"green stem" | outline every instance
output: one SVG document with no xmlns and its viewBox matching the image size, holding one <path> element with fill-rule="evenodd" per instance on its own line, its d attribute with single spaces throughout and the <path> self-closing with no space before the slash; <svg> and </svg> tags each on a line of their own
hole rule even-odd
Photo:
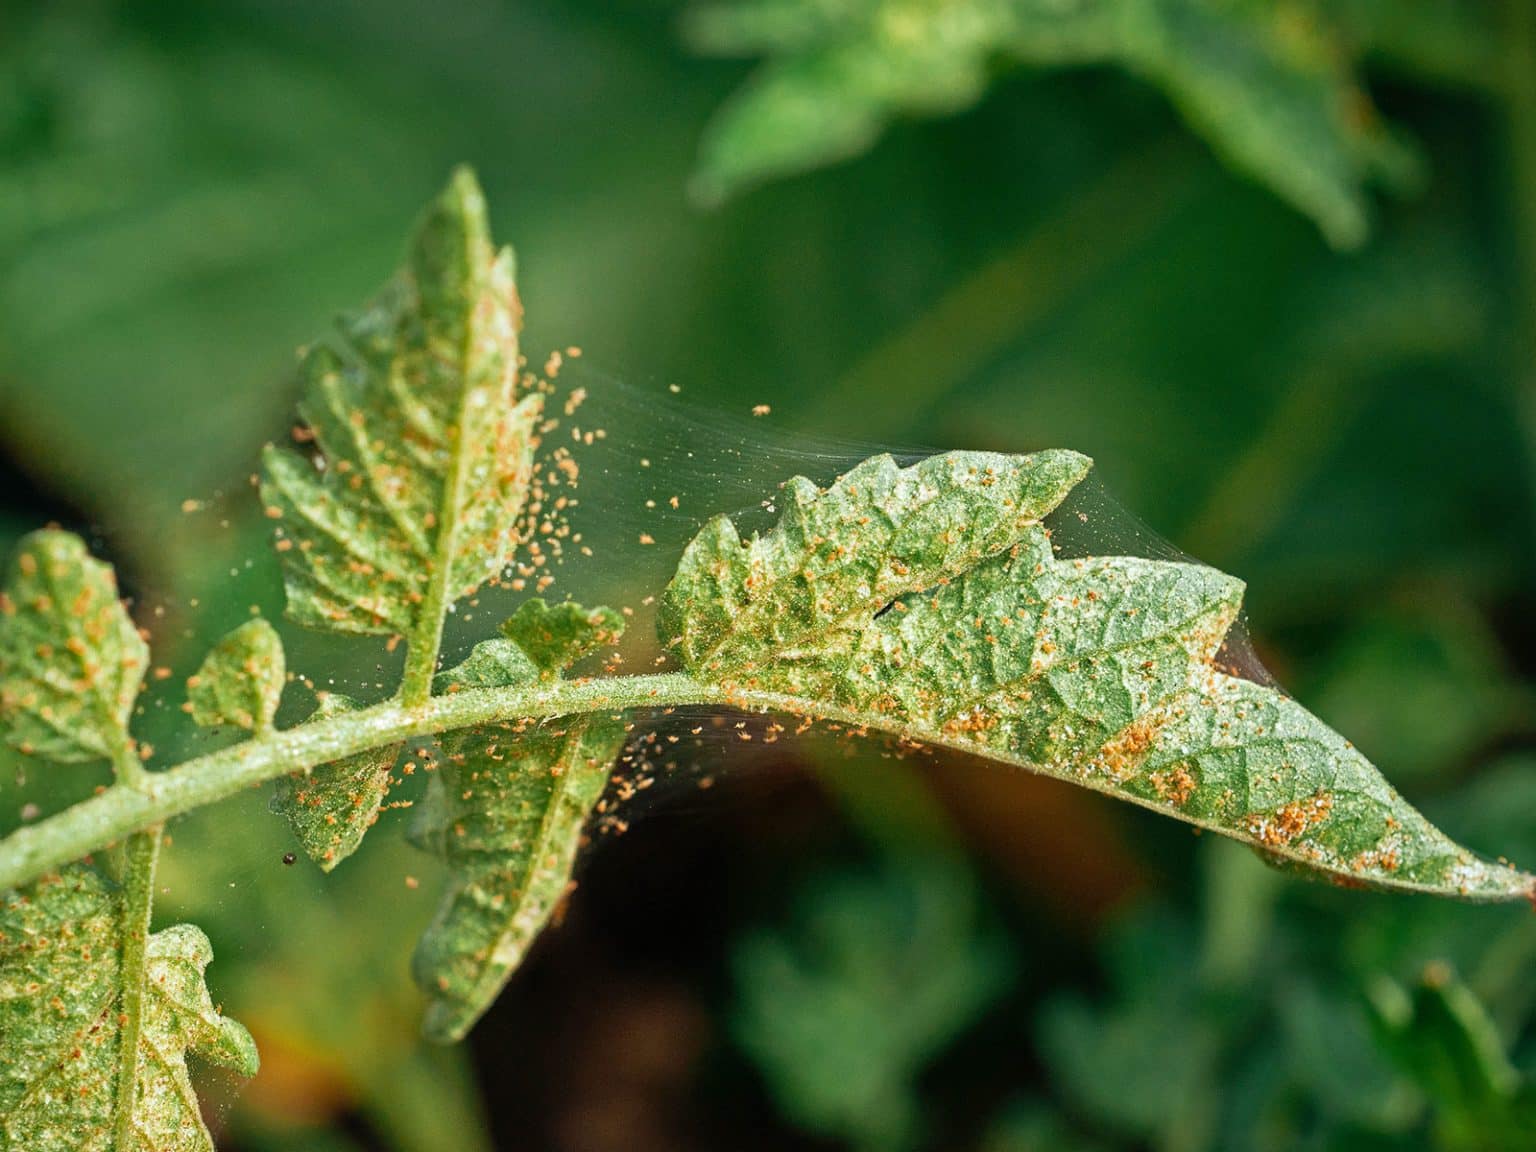
<svg viewBox="0 0 1536 1152">
<path fill-rule="evenodd" d="M 134 1126 L 138 1085 L 138 1059 L 143 1019 L 143 1004 L 147 972 L 147 949 L 153 906 L 153 887 L 161 839 L 161 828 L 157 825 L 132 835 L 126 844 L 123 882 L 120 975 L 123 990 L 121 999 L 114 1149 L 138 1148 L 138 1138 Z"/>
<path fill-rule="evenodd" d="M 432 570 L 420 609 L 417 625 L 407 638 L 407 651 L 400 689 L 400 701 L 408 708 L 420 707 L 428 701 L 437 664 L 448 601 L 448 581 L 452 571 L 455 532 L 448 527 L 439 539 Z M 453 452 L 444 505 L 457 498 L 460 472 L 460 455 L 457 449 Z M 447 519 L 442 522 L 452 525 L 457 517 L 457 508 L 450 508 L 439 514 Z"/>
<path fill-rule="evenodd" d="M 680 672 L 468 690 L 431 699 L 412 709 L 395 700 L 327 720 L 314 722 L 193 759 L 167 771 L 147 773 L 142 789 L 117 786 L 0 840 L 0 893 L 133 834 L 278 777 L 411 739 L 490 723 L 689 706 L 721 706 L 756 712 L 773 712 L 842 724 L 857 735 L 873 731 L 913 744 L 975 755 L 980 751 L 970 737 L 932 730 L 846 708 L 826 700 L 702 683 Z M 991 761 L 1051 776 L 1160 812 L 1160 803 L 1120 791 L 1108 777 L 1083 777 L 992 747 L 982 753 Z M 1186 815 L 1188 823 L 1227 835 L 1235 834 L 1217 821 Z M 1388 885 L 1401 891 L 1437 891 L 1433 886 L 1405 879 Z M 1470 894 L 1467 899 L 1499 901 L 1524 894 L 1511 892 Z"/>
<path fill-rule="evenodd" d="M 115 727 L 111 730 L 116 734 L 117 740 L 111 759 L 115 777 L 118 783 L 131 788 L 143 788 L 149 776 L 138 756 L 128 735 Z"/>
<path fill-rule="evenodd" d="M 545 718 L 598 711 L 730 702 L 728 692 L 699 684 L 682 674 L 661 674 L 464 691 L 432 698 L 416 708 L 396 700 L 327 720 L 310 723 L 198 757 L 166 771 L 146 773 L 139 787 L 114 787 L 38 823 L 18 829 L 0 843 L 0 891 L 17 886 L 46 871 L 82 857 L 139 830 L 218 801 L 271 779 L 406 740 L 496 721 Z"/>
</svg>

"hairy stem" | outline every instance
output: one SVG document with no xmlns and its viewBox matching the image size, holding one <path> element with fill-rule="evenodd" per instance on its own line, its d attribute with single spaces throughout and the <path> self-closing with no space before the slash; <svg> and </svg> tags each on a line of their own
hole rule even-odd
<svg viewBox="0 0 1536 1152">
<path fill-rule="evenodd" d="M 126 732 L 118 730 L 114 726 L 111 730 L 115 736 L 111 759 L 115 779 L 119 784 L 134 788 L 142 788 L 149 775 L 141 762 L 133 744 Z"/>
<path fill-rule="evenodd" d="M 152 917 L 154 880 L 161 839 L 161 828 L 157 825 L 129 836 L 124 859 L 120 972 L 123 991 L 119 1009 L 122 1021 L 119 1036 L 117 1080 L 117 1115 L 114 1148 L 127 1150 L 139 1146 L 135 1125 L 138 1082 L 138 1051 L 142 1027 L 148 941 Z"/>
<path fill-rule="evenodd" d="M 688 706 L 718 706 L 791 715 L 843 724 L 856 733 L 876 731 L 916 744 L 975 755 L 979 749 L 969 737 L 919 728 L 820 699 L 703 683 L 681 672 L 467 690 L 431 698 L 421 707 L 409 708 L 396 700 L 249 741 L 186 762 L 167 771 L 147 773 L 140 789 L 118 786 L 0 840 L 0 892 L 9 889 L 133 834 L 277 777 L 411 739 L 489 723 Z M 1159 812 L 1159 804 L 1116 789 L 1109 777 L 1084 776 L 991 747 L 982 753 L 990 760 L 1050 776 Z M 1401 891 L 1437 891 L 1433 886 L 1402 878 L 1383 885 Z M 1229 835 L 1233 832 L 1216 821 L 1185 814 L 1187 823 Z M 1496 901 L 1514 898 L 1507 892 L 1464 892 L 1464 900 Z"/>
<path fill-rule="evenodd" d="M 146 773 L 137 787 L 116 786 L 41 822 L 17 830 L 0 843 L 0 890 L 13 887 L 143 829 L 220 800 L 277 777 L 406 740 L 496 721 L 545 718 L 593 712 L 729 702 L 726 691 L 699 684 L 683 674 L 660 674 L 466 691 L 432 698 L 413 708 L 396 699 L 373 707 L 250 740 L 191 760 L 167 771 Z"/>
</svg>

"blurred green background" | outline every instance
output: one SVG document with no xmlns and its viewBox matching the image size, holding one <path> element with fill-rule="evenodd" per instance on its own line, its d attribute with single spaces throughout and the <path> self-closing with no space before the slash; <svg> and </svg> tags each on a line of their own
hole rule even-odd
<svg viewBox="0 0 1536 1152">
<path fill-rule="evenodd" d="M 1018 451 L 1054 444 L 1090 452 L 1107 491 L 1180 549 L 1247 578 L 1254 647 L 1285 686 L 1347 734 L 1448 831 L 1483 851 L 1536 860 L 1536 4 L 1421 0 L 745 0 L 703 8 L 660 0 L 0 1 L 0 536 L 52 519 L 88 532 L 118 567 L 166 666 L 183 673 L 254 605 L 275 617 L 282 595 L 248 479 L 261 443 L 287 433 L 295 394 L 291 350 L 385 279 L 416 211 L 460 160 L 479 169 L 500 234 L 516 244 L 532 354 L 579 343 L 598 371 L 632 383 L 626 412 L 675 381 L 693 405 L 739 416 L 770 402 L 778 461 L 805 438 Z M 1536 925 L 1527 909 L 1488 910 L 1321 888 L 1270 873 L 1239 848 L 1063 787 L 960 761 L 900 760 L 811 743 L 672 791 L 589 859 L 572 908 L 462 1050 L 423 1048 L 405 957 L 432 904 L 432 867 L 383 829 L 331 879 L 279 864 L 286 832 L 254 795 L 176 827 L 160 915 L 196 917 L 215 940 L 214 995 L 257 1034 L 266 1066 L 251 1085 L 210 1084 L 209 1113 L 227 1148 L 300 1152 L 758 1149 L 1195 1150 L 1524 1149 L 1536 1146 Z M 11 760 L 0 787 L 0 830 L 95 782 L 53 784 Z M 666 561 L 614 555 L 589 578 L 622 601 Z M 374 661 L 315 643 L 298 661 L 365 679 Z M 719 474 L 678 481 L 685 494 L 750 504 Z M 592 500 L 596 529 L 632 537 L 630 522 Z M 672 414 L 663 462 L 688 459 Z"/>
</svg>

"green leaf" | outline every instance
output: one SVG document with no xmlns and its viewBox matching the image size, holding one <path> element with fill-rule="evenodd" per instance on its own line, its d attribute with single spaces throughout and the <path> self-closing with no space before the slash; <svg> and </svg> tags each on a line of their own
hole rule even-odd
<svg viewBox="0 0 1536 1152">
<path fill-rule="evenodd" d="M 1530 896 L 1532 877 L 1480 860 L 1445 837 L 1402 799 L 1354 748 L 1280 691 L 1226 675 L 1215 660 L 1241 602 L 1242 583 L 1205 566 L 1121 557 L 1060 559 L 1038 519 L 1058 504 L 1089 464 L 1070 452 L 1017 457 L 951 452 L 899 471 L 888 456 L 866 461 L 824 491 L 800 477 L 786 487 L 787 510 L 772 531 L 743 542 L 728 518 L 716 518 L 689 545 L 663 599 L 660 626 L 693 677 L 731 689 L 781 695 L 788 711 L 802 698 L 878 730 L 976 753 L 1102 791 L 1248 842 L 1273 859 L 1330 874 L 1342 882 L 1495 900 Z"/>
<path fill-rule="evenodd" d="M 1520 1085 L 1520 1074 L 1510 1062 L 1496 1024 L 1474 992 L 1446 966 L 1439 963 L 1428 968 L 1410 992 L 1382 975 L 1371 991 L 1384 1049 L 1439 1107 L 1454 1116 L 1473 1116 L 1486 1112 L 1513 1097 Z"/>
<path fill-rule="evenodd" d="M 1336 26 L 1323 12 L 1212 0 L 1087 0 L 1069 5 L 1032 0 L 968 0 L 939 4 L 897 0 L 857 0 L 830 6 L 820 0 L 744 0 L 698 10 L 690 24 L 691 38 L 705 52 L 766 55 L 769 59 L 710 126 L 702 150 L 697 186 L 705 197 L 718 198 L 767 178 L 842 160 L 869 148 L 895 116 L 950 114 L 981 99 L 1000 59 L 1037 67 L 1118 65 L 1158 87 L 1231 166 L 1258 179 L 1308 215 L 1339 245 L 1357 245 L 1368 229 L 1364 184 L 1373 177 L 1404 178 L 1410 165 L 1400 145 L 1383 129 L 1356 75 L 1359 29 Z"/>
<path fill-rule="evenodd" d="M 551 607 L 542 598 L 534 597 L 522 603 L 512 617 L 503 623 L 501 632 L 528 656 L 545 678 L 552 677 L 584 656 L 605 645 L 615 643 L 623 631 L 623 618 L 617 611 L 603 606 L 589 611 L 570 601 Z"/>
<path fill-rule="evenodd" d="M 509 639 L 494 638 L 477 644 L 464 662 L 439 674 L 434 681 L 434 692 L 445 693 L 471 688 L 494 688 L 534 682 L 540 679 L 541 671 L 520 645 Z"/>
<path fill-rule="evenodd" d="M 128 724 L 148 662 L 148 650 L 120 601 L 111 566 L 91 558 L 83 542 L 72 534 L 46 529 L 23 538 L 13 559 L 10 579 L 0 597 L 0 725 L 8 742 L 22 752 L 69 763 L 107 758 L 119 765 L 133 756 Z"/>
<path fill-rule="evenodd" d="M 973 878 L 941 860 L 914 859 L 874 874 L 819 876 L 798 895 L 793 922 L 779 930 L 753 932 L 732 949 L 737 999 L 732 1028 L 740 1045 L 759 1067 L 784 1113 L 798 1124 L 863 1150 L 909 1148 L 918 1134 L 921 1112 L 916 1077 L 970 1024 L 1005 993 L 1014 973 L 1013 957 L 999 936 L 986 930 Z"/>
<path fill-rule="evenodd" d="M 222 639 L 188 681 L 188 701 L 193 719 L 202 726 L 231 725 L 257 733 L 270 732 L 285 682 L 285 658 L 281 640 L 269 622 L 259 618 L 243 624 Z"/>
<path fill-rule="evenodd" d="M 1031 1100 L 1018 1100 L 1007 1106 L 988 1132 L 980 1148 L 980 1152 L 1103 1152 L 1106 1146 L 1074 1129 L 1067 1117 L 1059 1114 L 1042 1102 Z"/>
<path fill-rule="evenodd" d="M 428 829 L 421 840 L 434 845 L 451 870 L 449 886 L 434 920 L 418 945 L 412 970 L 432 999 L 423 1027 L 428 1037 L 442 1042 L 460 1039 L 490 1006 L 565 895 L 588 818 L 600 798 L 626 733 L 621 716 L 592 716 L 526 732 L 514 727 L 494 727 L 443 736 L 436 828 Z"/>
<path fill-rule="evenodd" d="M 688 546 L 660 604 L 659 624 L 666 642 L 677 645 L 690 672 L 732 682 L 770 665 L 772 685 L 781 690 L 819 682 L 821 670 L 846 661 L 865 640 L 871 618 L 905 594 L 938 585 L 1011 545 L 1059 503 L 1088 470 L 1091 461 L 1075 453 L 1057 451 L 1021 457 L 959 452 L 931 458 L 912 468 L 900 470 L 888 455 L 864 461 L 824 493 L 804 477 L 791 478 L 778 502 L 787 509 L 773 532 L 744 544 L 728 516 L 713 517 Z"/>
<path fill-rule="evenodd" d="M 412 827 L 412 841 L 449 864 L 450 881 L 435 918 L 418 946 L 413 967 L 418 980 L 432 998 L 423 1028 L 429 1037 L 443 1041 L 460 1039 L 493 1002 L 567 891 L 586 824 L 603 791 L 626 731 L 622 715 L 591 715 L 530 729 L 526 724 L 453 731 L 439 738 L 442 760 Z M 550 677 L 597 645 L 615 642 L 623 631 L 623 617 L 609 608 L 585 609 L 569 602 L 552 609 L 537 598 L 526 603 L 501 629 L 508 637 L 481 642 L 464 663 L 436 678 L 439 691 L 533 683 Z"/>
<path fill-rule="evenodd" d="M 6 1147 L 41 1152 L 212 1152 L 212 1143 L 199 1112 L 186 1066 L 187 1051 L 249 1077 L 257 1072 L 258 1054 L 247 1030 L 216 1012 L 202 977 L 212 955 L 206 936 L 193 925 L 177 925 L 149 936 L 136 1064 L 135 1106 L 131 1119 L 120 1116 L 120 1063 L 126 989 L 120 971 L 123 920 L 120 894 L 89 868 L 73 867 L 0 897 L 0 1033 L 7 1042 L 0 1050 L 0 1117 Z M 132 1133 L 126 1144 L 117 1137 L 119 1130 Z"/>
<path fill-rule="evenodd" d="M 1092 1002 L 1076 991 L 1047 1000 L 1034 1020 L 1035 1044 L 1059 1091 L 1076 1115 L 1091 1117 L 1097 1126 L 1156 1148 L 1211 1148 L 1214 1116 L 1229 1090 L 1220 1077 L 1223 1053 L 1220 1030 L 1208 1006 L 1216 1003 L 1235 1014 L 1247 1005 L 1231 1005 L 1202 983 L 1199 957 L 1187 925 L 1157 909 L 1143 907 L 1110 928 L 1106 939 L 1111 994 L 1103 1005 Z M 1284 1041 L 1284 1034 L 1269 1039 L 1272 1046 Z"/>
<path fill-rule="evenodd" d="M 286 818 L 307 855 L 328 873 L 356 850 L 369 828 L 373 827 L 392 782 L 391 770 L 404 746 L 403 742 L 374 749 L 278 779 L 270 809 Z M 310 721 L 329 719 L 360 709 L 360 704 L 338 693 L 326 693 Z"/>
<path fill-rule="evenodd" d="M 406 635 L 412 646 L 406 695 L 426 693 L 447 607 L 502 571 L 518 542 L 542 397 L 534 392 L 519 398 L 517 335 L 521 317 L 510 250 L 492 247 L 483 196 L 472 174 L 461 168 L 418 226 L 405 268 L 366 311 L 343 319 L 332 337 L 309 349 L 302 361 L 308 390 L 300 411 L 321 452 L 314 462 L 273 446 L 264 455 L 263 499 L 277 519 L 290 616 L 305 625 L 344 632 Z"/>
</svg>

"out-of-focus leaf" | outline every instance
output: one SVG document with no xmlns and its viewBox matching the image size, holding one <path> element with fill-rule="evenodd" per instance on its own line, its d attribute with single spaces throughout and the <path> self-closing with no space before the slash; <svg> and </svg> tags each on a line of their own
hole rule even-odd
<svg viewBox="0 0 1536 1152">
<path fill-rule="evenodd" d="M 692 40 L 705 51 L 770 57 L 710 127 L 697 181 L 702 194 L 716 198 L 766 178 L 837 161 L 867 149 L 896 115 L 938 115 L 962 109 L 982 97 L 997 59 L 1041 67 L 1104 64 L 1122 67 L 1162 89 L 1188 120 L 1233 167 L 1263 182 L 1314 219 L 1335 245 L 1358 245 L 1369 227 L 1364 185 L 1375 176 L 1402 181 L 1412 166 L 1402 148 L 1382 126 L 1356 76 L 1351 41 L 1315 6 L 1198 0 L 1087 0 L 1069 5 L 1041 0 L 966 0 L 941 4 L 918 0 L 856 0 L 834 5 L 815 0 L 742 0 L 697 11 L 690 25 Z"/>
<path fill-rule="evenodd" d="M 1382 63 L 1408 76 L 1474 90 L 1497 84 L 1504 57 L 1506 32 L 1495 11 L 1485 5 L 1448 0 L 1331 0 L 1324 6 L 1373 61 Z"/>
<path fill-rule="evenodd" d="M 1536 1124 L 1536 1084 L 1512 1065 L 1499 1029 L 1476 994 L 1445 965 L 1432 965 L 1409 990 L 1382 976 L 1371 989 L 1383 1047 L 1431 1102 L 1436 1143 L 1449 1152 L 1519 1152 L 1528 1147 Z"/>
<path fill-rule="evenodd" d="M 1153 1147 L 1288 1152 L 1296 1148 L 1468 1151 L 1523 1148 L 1516 1134 L 1529 1131 L 1529 1083 L 1513 1070 L 1489 1010 L 1495 1006 L 1508 1033 L 1522 1033 L 1536 1013 L 1525 976 L 1535 940 L 1526 910 L 1475 911 L 1450 903 L 1430 906 L 1281 885 L 1261 902 L 1278 904 L 1249 919 L 1250 942 L 1240 958 L 1227 936 L 1238 929 L 1240 885 L 1226 893 L 1228 873 L 1244 871 L 1228 844 L 1206 845 L 1209 886 L 1203 909 L 1205 957 L 1198 956 L 1187 924 L 1171 913 L 1140 909 L 1114 927 L 1103 953 L 1110 991 L 1099 996 L 1058 995 L 1041 1015 L 1040 1046 L 1071 1114 Z M 1479 981 L 1493 996 L 1488 1002 L 1451 976 L 1447 964 L 1431 964 L 1426 983 L 1414 958 L 1441 950 L 1480 964 Z M 1487 799 L 1507 821 L 1517 820 L 1531 781 L 1511 772 Z M 1493 833 L 1500 826 L 1457 818 L 1459 828 Z M 1161 1058 L 1137 1056 L 1156 1048 Z"/>
<path fill-rule="evenodd" d="M 995 1122 L 982 1143 L 980 1152 L 1101 1152 L 1105 1145 L 1073 1131 L 1066 1118 L 1039 1102 L 1024 1103 L 1020 1102 L 1009 1106 L 1000 1119 Z"/>
<path fill-rule="evenodd" d="M 437 868 L 392 835 L 376 840 L 348 866 L 317 882 L 313 871 L 283 866 L 286 829 L 266 816 L 263 798 L 251 792 L 183 824 L 161 859 L 158 884 L 180 916 L 194 918 L 220 939 L 219 990 L 225 1004 L 235 1005 L 262 1047 L 263 1073 L 245 1085 L 227 1120 L 232 1141 L 284 1152 L 311 1139 L 325 1149 L 319 1130 L 361 1115 L 369 1128 L 370 1146 L 398 1152 L 487 1152 L 491 1148 L 467 1046 L 422 1046 L 419 1031 L 421 997 L 400 959 L 431 915 L 429 890 Z M 345 932 L 345 946 L 337 946 L 338 926 Z"/>
<path fill-rule="evenodd" d="M 780 930 L 753 933 L 736 944 L 734 960 L 736 983 L 735 1036 L 763 1073 L 785 1115 L 805 1126 L 872 1152 L 909 1147 L 919 1135 L 921 1115 L 915 1096 L 914 1077 L 1006 989 L 1013 975 L 1013 959 L 1004 942 L 981 926 L 974 880 L 949 865 L 918 860 L 871 875 L 839 875 L 819 880 L 800 892 L 793 920 Z"/>
<path fill-rule="evenodd" d="M 1406 776 L 1451 767 L 1519 715 L 1523 702 L 1502 668 L 1496 647 L 1474 613 L 1452 609 L 1431 614 L 1384 613 L 1366 621 L 1343 637 L 1322 665 L 1309 696 L 1316 709 L 1376 760 L 1392 766 Z"/>
<path fill-rule="evenodd" d="M 1050 1004 L 1038 1022 L 1039 1044 L 1065 1097 L 1115 1130 L 1138 1137 L 1156 1136 L 1159 1147 L 1201 1148 L 1214 1130 L 1220 1094 L 1215 1090 L 1221 1047 L 1220 1029 L 1202 1010 L 1193 943 L 1186 928 L 1171 920 L 1148 912 L 1121 925 L 1110 946 L 1120 1000 L 1102 1013 L 1081 998 L 1064 997 Z"/>
<path fill-rule="evenodd" d="M 119 600 L 113 568 L 92 558 L 81 540 L 68 533 L 46 529 L 24 538 L 13 558 L 10 578 L 0 597 L 0 729 L 8 742 L 25 753 L 71 762 L 132 757 L 129 721 L 149 659 L 147 647 Z"/>
<path fill-rule="evenodd" d="M 1322 1110 L 1332 1126 L 1354 1125 L 1386 1131 L 1402 1128 L 1414 1117 L 1413 1105 L 1397 1078 L 1391 1058 L 1376 1043 L 1369 1011 L 1359 994 L 1333 986 L 1328 973 L 1316 973 L 1317 980 L 1282 977 L 1273 999 L 1274 1015 L 1280 1035 L 1275 1039 L 1284 1052 L 1284 1075 Z"/>
<path fill-rule="evenodd" d="M 0 399 L 6 448 L 53 491 L 118 527 L 123 550 L 145 566 L 181 564 L 178 504 L 244 474 L 248 456 L 283 420 L 280 350 L 309 317 L 330 312 L 370 260 L 379 259 L 419 184 L 379 179 L 402 168 L 402 123 L 392 116 L 389 127 L 344 76 L 357 70 L 358 56 L 307 60 L 281 39 L 251 36 L 243 14 L 73 6 L 20 0 L 6 6 L 7 32 L 0 46 L 0 253 Z M 155 403 L 118 403 L 149 388 Z M 280 22 L 271 11 L 254 18 L 273 31 Z"/>
<path fill-rule="evenodd" d="M 824 490 L 800 476 L 786 485 L 782 518 L 772 530 L 744 542 L 729 517 L 716 517 L 691 542 L 662 598 L 659 625 L 691 675 L 710 683 L 783 695 L 787 711 L 798 697 L 836 705 L 848 719 L 910 739 L 965 750 L 1105 792 L 1250 843 L 1272 860 L 1349 883 L 1490 900 L 1525 899 L 1532 878 L 1459 848 L 1413 809 L 1348 742 L 1279 691 L 1218 671 L 1215 659 L 1240 608 L 1242 583 L 1205 566 L 1121 557 L 1058 559 L 1041 521 L 1088 471 L 1087 458 L 1061 451 L 1018 457 L 956 451 L 901 470 L 888 455 L 865 461 Z"/>
<path fill-rule="evenodd" d="M 1520 1086 L 1520 1075 L 1511 1064 L 1497 1028 L 1473 992 L 1446 967 L 1439 965 L 1426 971 L 1410 991 L 1382 979 L 1371 991 L 1386 1042 L 1385 1047 L 1443 1112 L 1442 1123 L 1464 1124 L 1468 1118 L 1508 1104 Z"/>
<path fill-rule="evenodd" d="M 265 619 L 251 620 L 222 639 L 188 682 L 188 705 L 193 719 L 202 726 L 231 725 L 258 733 L 270 731 L 285 682 L 286 669 L 283 647 L 278 634 Z"/>
<path fill-rule="evenodd" d="M 332 1130 L 277 1128 L 262 1127 L 253 1129 L 248 1127 L 240 1133 L 244 1142 L 257 1152 L 364 1152 L 364 1146 L 347 1134 Z"/>
<path fill-rule="evenodd" d="M 257 1072 L 257 1048 L 246 1029 L 216 1012 L 202 976 L 213 955 L 205 934 L 192 925 L 178 924 L 149 936 L 141 996 L 131 1116 L 124 1115 L 122 1039 L 130 990 L 122 972 L 123 916 L 118 893 L 90 869 L 75 866 L 0 897 L 0 1033 L 6 1040 L 0 1063 L 0 1120 L 7 1147 L 35 1152 L 213 1152 L 186 1069 L 187 1051 L 249 1077 Z"/>
</svg>

